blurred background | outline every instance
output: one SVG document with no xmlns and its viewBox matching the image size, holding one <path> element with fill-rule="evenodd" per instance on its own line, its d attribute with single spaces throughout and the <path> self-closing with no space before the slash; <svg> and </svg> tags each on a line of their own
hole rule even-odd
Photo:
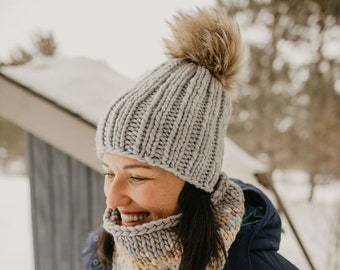
<svg viewBox="0 0 340 270">
<path fill-rule="evenodd" d="M 251 155 L 266 165 L 279 195 L 289 213 L 313 266 L 308 261 L 302 251 L 287 255 L 300 269 L 340 269 L 340 64 L 340 2 L 335 0 L 315 0 L 295 1 L 277 0 L 161 1 L 106 1 L 0 0 L 0 68 L 24 65 L 37 58 L 66 56 L 70 57 L 81 56 L 103 61 L 125 77 L 135 80 L 148 70 L 164 60 L 162 37 L 167 36 L 168 30 L 165 20 L 170 20 L 176 10 L 210 6 L 226 9 L 237 18 L 244 41 L 248 60 L 246 81 L 239 87 L 232 118 L 227 133 L 230 138 Z M 16 260 L 19 268 L 34 269 L 31 233 L 29 181 L 27 175 L 24 131 L 0 116 L 0 185 L 1 235 L 6 244 L 0 248 L 0 269 L 6 269 Z M 286 231 L 291 228 L 284 222 Z M 18 241 L 23 244 L 17 249 Z"/>
</svg>

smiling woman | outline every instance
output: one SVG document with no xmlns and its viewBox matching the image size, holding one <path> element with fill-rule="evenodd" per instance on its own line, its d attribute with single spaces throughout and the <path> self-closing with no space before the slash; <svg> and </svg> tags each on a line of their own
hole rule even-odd
<svg viewBox="0 0 340 270">
<path fill-rule="evenodd" d="M 173 40 L 165 40 L 170 58 L 143 77 L 136 85 L 108 107 L 97 128 L 97 154 L 103 165 L 105 181 L 106 208 L 103 219 L 103 229 L 99 229 L 100 239 L 92 252 L 87 268 L 92 270 L 94 261 L 105 269 L 164 269 L 195 270 L 214 269 L 218 270 L 233 269 L 297 269 L 276 253 L 281 229 L 277 212 L 262 193 L 238 181 L 232 181 L 221 171 L 225 132 L 231 112 L 231 91 L 237 82 L 242 67 L 243 51 L 238 27 L 230 16 L 223 11 L 199 9 L 192 13 L 178 13 L 172 26 Z M 245 217 L 245 226 L 240 239 L 235 238 Z M 253 238 L 260 232 L 259 241 L 255 241 L 254 255 L 251 251 Z"/>
</svg>

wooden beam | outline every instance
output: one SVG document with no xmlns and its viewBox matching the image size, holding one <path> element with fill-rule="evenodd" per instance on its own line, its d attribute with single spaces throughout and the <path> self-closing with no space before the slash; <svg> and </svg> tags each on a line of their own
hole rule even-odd
<svg viewBox="0 0 340 270">
<path fill-rule="evenodd" d="M 4 76 L 0 76 L 0 115 L 25 130 L 50 144 L 93 169 L 97 171 L 101 171 L 100 164 L 97 159 L 95 151 L 95 127 L 79 117 L 76 116 L 61 107 L 34 93 L 28 89 L 12 81 Z"/>
<path fill-rule="evenodd" d="M 301 249 L 311 269 L 314 270 L 316 269 L 301 239 L 285 206 L 282 200 L 273 183 L 273 182 L 272 178 L 267 174 L 269 173 L 256 173 L 255 176 L 261 184 L 265 187 L 269 189 L 273 192 L 278 204 L 279 209 L 281 210 L 286 217 L 287 220 L 290 226 L 295 237 L 298 242 Z"/>
</svg>

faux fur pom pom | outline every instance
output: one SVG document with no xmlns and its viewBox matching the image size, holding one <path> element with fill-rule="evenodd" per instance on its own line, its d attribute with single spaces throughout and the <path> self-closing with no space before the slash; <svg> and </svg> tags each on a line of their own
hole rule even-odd
<svg viewBox="0 0 340 270">
<path fill-rule="evenodd" d="M 171 58 L 185 59 L 206 67 L 222 84 L 226 90 L 232 90 L 240 77 L 243 64 L 243 48 L 241 40 L 240 33 L 238 26 L 231 17 L 226 12 L 213 9 L 207 10 L 198 9 L 192 14 L 180 12 L 174 17 L 174 23 L 169 23 L 173 35 L 173 39 L 164 39 L 165 45 Z"/>
</svg>

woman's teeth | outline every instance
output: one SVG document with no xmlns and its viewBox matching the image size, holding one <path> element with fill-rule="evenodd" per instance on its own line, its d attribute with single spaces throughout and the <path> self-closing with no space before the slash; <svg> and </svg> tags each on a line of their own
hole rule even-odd
<svg viewBox="0 0 340 270">
<path fill-rule="evenodd" d="M 120 214 L 122 222 L 127 222 L 125 223 L 132 222 L 137 222 L 141 220 L 142 220 L 148 216 L 148 214 L 132 215 Z"/>
</svg>

